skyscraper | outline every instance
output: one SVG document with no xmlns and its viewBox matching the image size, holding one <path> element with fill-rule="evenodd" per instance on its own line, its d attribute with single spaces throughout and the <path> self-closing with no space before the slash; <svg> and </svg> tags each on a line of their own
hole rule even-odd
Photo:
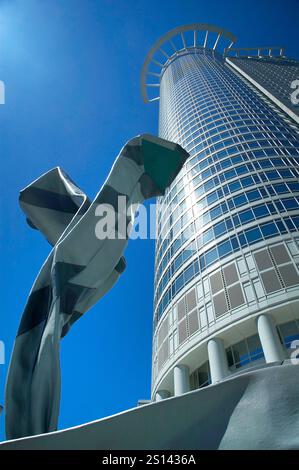
<svg viewBox="0 0 299 470">
<path fill-rule="evenodd" d="M 298 111 L 291 101 L 291 82 L 299 76 L 299 62 L 285 58 L 283 47 L 236 49 L 232 47 L 236 39 L 231 33 L 207 24 L 194 24 L 176 28 L 163 36 L 151 49 L 144 63 L 141 80 L 144 102 L 159 100 L 159 135 L 180 144 L 191 154 L 189 160 L 163 198 L 158 199 L 155 275 L 152 389 L 152 398 L 157 400 L 216 383 L 250 368 L 282 363 L 289 358 L 299 336 L 299 170 Z"/>
</svg>

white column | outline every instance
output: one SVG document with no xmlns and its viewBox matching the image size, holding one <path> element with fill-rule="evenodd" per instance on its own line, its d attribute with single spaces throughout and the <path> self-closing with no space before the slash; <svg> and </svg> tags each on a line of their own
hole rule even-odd
<svg viewBox="0 0 299 470">
<path fill-rule="evenodd" d="M 221 338 L 214 338 L 208 341 L 208 352 L 209 362 L 211 377 L 212 384 L 216 383 L 222 380 L 229 375 L 229 370 L 227 360 L 226 352 Z"/>
<path fill-rule="evenodd" d="M 156 393 L 155 397 L 155 401 L 160 401 L 162 400 L 170 397 L 170 392 L 166 390 L 158 390 Z"/>
<path fill-rule="evenodd" d="M 178 365 L 174 367 L 174 395 L 176 396 L 181 395 L 185 393 L 190 391 L 190 390 L 189 367 L 185 365 Z"/>
<path fill-rule="evenodd" d="M 281 363 L 285 358 L 285 354 L 281 343 L 273 320 L 270 315 L 263 314 L 258 317 L 257 321 L 257 325 L 258 331 L 259 336 L 263 350 L 266 362 L 268 363 L 280 361 Z"/>
</svg>

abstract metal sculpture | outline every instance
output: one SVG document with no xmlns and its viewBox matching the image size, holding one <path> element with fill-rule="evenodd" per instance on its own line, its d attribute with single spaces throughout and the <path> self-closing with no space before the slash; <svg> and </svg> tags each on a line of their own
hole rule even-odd
<svg viewBox="0 0 299 470">
<path fill-rule="evenodd" d="M 92 203 L 60 168 L 56 168 L 43 175 L 23 190 L 20 195 L 20 204 L 27 217 L 29 225 L 41 231 L 52 245 L 53 249 L 43 265 L 31 290 L 21 321 L 15 342 L 7 379 L 6 392 L 6 434 L 9 439 L 49 432 L 57 429 L 60 400 L 60 359 L 59 354 L 60 338 L 64 336 L 73 324 L 113 286 L 125 268 L 125 261 L 122 255 L 128 241 L 128 234 L 119 236 L 117 220 L 114 229 L 116 234 L 115 238 L 98 239 L 95 234 L 96 219 L 96 208 L 101 204 L 109 204 L 117 211 L 118 196 L 125 197 L 127 214 L 131 211 L 133 216 L 137 205 L 147 199 L 157 195 L 162 195 L 177 175 L 188 157 L 188 153 L 178 145 L 159 138 L 144 134 L 134 138 L 125 145 L 117 158 L 105 183 Z"/>
</svg>

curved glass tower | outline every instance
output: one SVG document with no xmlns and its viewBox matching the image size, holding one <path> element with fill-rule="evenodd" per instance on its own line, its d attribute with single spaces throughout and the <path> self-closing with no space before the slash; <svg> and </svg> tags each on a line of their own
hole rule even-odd
<svg viewBox="0 0 299 470">
<path fill-rule="evenodd" d="M 165 35 L 152 48 L 145 62 L 142 74 L 142 91 L 145 102 L 159 99 L 159 133 L 161 137 L 179 143 L 189 152 L 190 157 L 182 171 L 164 196 L 158 200 L 155 278 L 152 390 L 152 399 L 161 399 L 220 381 L 249 367 L 260 367 L 264 364 L 282 362 L 289 357 L 293 340 L 299 338 L 299 160 L 298 125 L 256 86 L 230 65 L 226 57 L 235 40 L 232 34 L 210 25 L 195 24 L 175 29 Z M 281 48 L 276 62 L 286 63 Z M 160 94 L 149 98 L 148 93 L 158 90 Z"/>
</svg>

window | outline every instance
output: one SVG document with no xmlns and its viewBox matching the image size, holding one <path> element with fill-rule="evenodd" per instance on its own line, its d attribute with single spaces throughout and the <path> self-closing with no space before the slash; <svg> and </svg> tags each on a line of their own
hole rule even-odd
<svg viewBox="0 0 299 470">
<path fill-rule="evenodd" d="M 208 361 L 207 360 L 204 364 L 197 369 L 191 374 L 190 379 L 191 390 L 193 390 L 204 387 L 210 384 L 211 382 L 210 370 Z"/>
<path fill-rule="evenodd" d="M 248 177 L 246 178 L 242 178 L 241 181 L 242 187 L 246 187 L 254 184 L 253 178 L 252 177 Z"/>
<path fill-rule="evenodd" d="M 192 263 L 184 272 L 184 278 L 185 284 L 189 282 L 194 276 L 194 267 Z"/>
<path fill-rule="evenodd" d="M 277 234 L 278 234 L 278 230 L 274 222 L 272 222 L 270 223 L 264 224 L 260 226 L 262 232 L 265 239 L 266 238 L 271 237 Z"/>
<path fill-rule="evenodd" d="M 219 244 L 218 249 L 219 256 L 220 258 L 225 256 L 231 252 L 232 252 L 232 247 L 230 241 L 226 241 L 226 242 Z"/>
<path fill-rule="evenodd" d="M 279 220 L 275 222 L 277 223 L 276 224 L 281 234 L 287 233 L 287 231 L 283 222 Z"/>
<path fill-rule="evenodd" d="M 284 170 L 280 170 L 279 172 L 283 178 L 292 178 L 294 177 L 290 170 L 286 170 L 288 169 Z"/>
<path fill-rule="evenodd" d="M 258 360 L 265 362 L 262 347 L 258 335 L 256 334 L 235 344 L 231 346 L 226 350 L 228 362 L 229 367 L 232 371 L 241 367 L 247 366 L 254 366 L 254 362 Z"/>
<path fill-rule="evenodd" d="M 254 335 L 248 338 L 247 337 L 247 342 L 250 356 L 252 361 L 254 361 L 263 358 L 264 356 L 261 344 L 258 335 Z"/>
<path fill-rule="evenodd" d="M 276 184 L 275 183 L 274 188 L 277 194 L 286 193 L 288 192 L 288 188 L 287 188 L 286 184 Z"/>
<path fill-rule="evenodd" d="M 287 210 L 297 209 L 299 205 L 295 198 L 292 198 L 288 199 L 283 199 L 282 202 L 284 206 Z"/>
<path fill-rule="evenodd" d="M 291 346 L 293 341 L 298 340 L 299 340 L 299 318 L 298 320 L 294 320 L 283 324 L 277 327 L 284 344 L 288 350 Z"/>
<path fill-rule="evenodd" d="M 219 206 L 215 207 L 215 208 L 211 210 L 211 218 L 212 220 L 218 217 L 222 214 L 221 206 Z"/>
<path fill-rule="evenodd" d="M 176 280 L 175 284 L 175 288 L 177 292 L 183 287 L 183 272 Z"/>
<path fill-rule="evenodd" d="M 244 165 L 242 165 L 236 168 L 236 170 L 237 174 L 240 175 L 248 172 L 248 170 L 246 166 Z"/>
<path fill-rule="evenodd" d="M 226 233 L 226 226 L 224 222 L 223 222 L 216 224 L 214 227 L 215 238 L 216 237 L 218 237 L 225 233 Z"/>
<path fill-rule="evenodd" d="M 292 192 L 298 192 L 299 190 L 299 183 L 288 183 L 288 186 Z M 287 192 L 286 190 L 285 192 Z"/>
<path fill-rule="evenodd" d="M 253 213 L 251 209 L 248 209 L 248 210 L 241 212 L 239 215 L 241 223 L 245 223 L 249 222 L 254 219 L 254 217 Z"/>
<path fill-rule="evenodd" d="M 212 193 L 208 196 L 207 197 L 207 201 L 208 205 L 209 205 L 216 201 L 217 199 L 217 194 L 218 193 L 214 192 Z"/>
<path fill-rule="evenodd" d="M 214 249 L 213 249 L 206 253 L 205 258 L 206 264 L 207 266 L 212 263 L 217 259 L 217 252 L 215 247 Z"/>
<path fill-rule="evenodd" d="M 249 353 L 247 346 L 246 341 L 239 341 L 241 342 L 237 343 L 231 348 L 232 356 L 234 360 L 234 364 L 236 368 L 242 367 L 250 362 L 250 358 Z"/>
<path fill-rule="evenodd" d="M 247 230 L 245 231 L 245 235 L 247 240 L 249 244 L 259 240 L 260 239 L 262 239 L 262 236 L 259 228 L 252 228 L 254 229 Z"/>
<path fill-rule="evenodd" d="M 246 193 L 249 201 L 252 201 L 260 199 L 261 196 L 258 190 L 254 190 L 250 191 Z"/>
<path fill-rule="evenodd" d="M 279 173 L 276 171 L 270 171 L 265 173 L 268 178 L 271 182 L 271 180 L 279 179 L 280 177 Z"/>
<path fill-rule="evenodd" d="M 272 167 L 272 165 L 270 161 L 268 160 L 261 160 L 263 161 L 259 161 L 259 163 L 262 169 L 263 168 L 267 168 Z"/>
<path fill-rule="evenodd" d="M 269 212 L 266 206 L 267 205 L 261 205 L 253 208 L 253 211 L 256 218 L 260 218 L 269 215 Z"/>
<path fill-rule="evenodd" d="M 233 198 L 236 207 L 243 205 L 247 203 L 247 199 L 246 199 L 245 195 L 242 194 L 242 195 L 237 196 Z"/>
<path fill-rule="evenodd" d="M 232 193 L 239 190 L 240 188 L 241 190 L 241 185 L 239 181 L 235 181 L 235 182 L 230 183 L 228 186 L 231 193 Z"/>
<path fill-rule="evenodd" d="M 214 238 L 213 234 L 213 230 L 212 228 L 210 229 L 205 232 L 204 231 L 203 238 L 203 244 L 205 244 L 212 240 Z"/>
</svg>

